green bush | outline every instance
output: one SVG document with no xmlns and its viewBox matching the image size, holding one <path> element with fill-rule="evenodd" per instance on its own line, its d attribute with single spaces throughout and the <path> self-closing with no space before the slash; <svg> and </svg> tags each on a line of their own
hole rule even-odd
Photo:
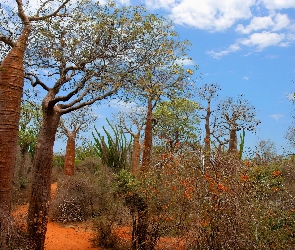
<svg viewBox="0 0 295 250">
<path fill-rule="evenodd" d="M 103 164 L 111 168 L 116 172 L 118 172 L 122 169 L 128 169 L 130 165 L 129 163 L 129 159 L 131 147 L 131 141 L 127 143 L 127 139 L 123 131 L 117 127 L 111 125 L 109 121 L 107 120 L 108 123 L 111 128 L 114 135 L 113 137 L 103 126 L 103 129 L 107 137 L 107 139 L 98 132 L 95 127 L 96 136 L 93 132 L 93 137 L 95 141 L 94 146 L 97 154 L 101 160 Z"/>
<path fill-rule="evenodd" d="M 93 228 L 96 233 L 94 240 L 96 246 L 103 247 L 110 249 L 130 249 L 130 243 L 125 241 L 124 239 L 118 237 L 116 230 L 119 227 L 126 226 L 130 226 L 130 217 L 129 213 L 127 209 L 123 204 L 120 199 L 117 198 L 118 194 L 115 190 L 115 177 L 112 170 L 108 167 L 100 164 L 96 174 L 96 197 L 98 206 L 97 211 L 95 215 L 94 221 Z"/>
</svg>

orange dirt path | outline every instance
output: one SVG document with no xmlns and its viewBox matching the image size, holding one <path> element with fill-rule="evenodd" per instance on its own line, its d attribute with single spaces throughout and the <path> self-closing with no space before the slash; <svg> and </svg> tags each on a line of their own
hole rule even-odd
<svg viewBox="0 0 295 250">
<path fill-rule="evenodd" d="M 45 250 L 97 250 L 100 248 L 93 248 L 91 240 L 94 235 L 89 224 L 84 222 L 82 223 L 78 223 L 66 224 L 56 223 L 49 221 L 47 228 L 45 244 Z M 14 217 L 16 225 L 23 230 L 26 230 L 26 221 L 28 208 L 28 204 L 26 205 L 19 206 L 11 213 Z M 51 198 L 55 197 L 57 187 L 56 183 L 51 184 Z"/>
<path fill-rule="evenodd" d="M 45 250 L 86 250 L 88 249 L 93 250 L 97 250 L 100 248 L 93 248 L 91 240 L 94 235 L 89 224 L 84 222 L 78 223 L 66 224 L 56 223 L 49 221 L 47 228 L 45 244 Z M 26 221 L 27 215 L 28 205 L 23 205 L 17 207 L 12 214 L 14 216 L 14 220 L 16 225 L 23 230 L 26 230 Z"/>
<path fill-rule="evenodd" d="M 47 225 L 47 228 L 45 244 L 45 250 L 101 250 L 104 248 L 96 248 L 92 246 L 91 240 L 94 236 L 94 232 L 92 230 L 90 222 L 68 223 L 67 224 L 57 223 L 49 221 Z M 14 223 L 21 229 L 26 231 L 26 221 L 28 208 L 28 204 L 26 205 L 17 206 L 12 213 L 14 219 Z M 156 249 L 161 250 L 159 249 L 181 250 L 185 249 L 183 242 L 178 242 L 178 239 L 174 238 L 162 238 L 157 245 Z M 123 227 L 115 231 L 120 237 L 129 240 L 131 239 L 131 229 L 127 227 Z M 51 187 L 51 198 L 55 197 L 57 186 L 55 182 Z"/>
<path fill-rule="evenodd" d="M 57 223 L 49 222 L 47 228 L 45 247 L 46 250 L 82 250 L 87 249 L 96 250 L 99 248 L 93 248 L 90 240 L 93 236 L 93 233 L 89 232 L 83 224 L 79 225 L 78 223 L 74 225 L 69 225 L 65 226 Z"/>
</svg>

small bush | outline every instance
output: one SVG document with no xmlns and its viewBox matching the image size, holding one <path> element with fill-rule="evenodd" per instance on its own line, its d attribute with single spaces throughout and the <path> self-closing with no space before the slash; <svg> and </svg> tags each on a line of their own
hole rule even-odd
<svg viewBox="0 0 295 250">
<path fill-rule="evenodd" d="M 93 157 L 87 157 L 82 161 L 78 162 L 80 163 L 75 164 L 75 171 L 76 173 L 91 174 L 89 175 L 97 174 L 99 167 L 101 164 L 101 162 L 99 158 L 97 157 L 91 156 Z"/>
<path fill-rule="evenodd" d="M 109 249 L 115 249 L 119 250 L 120 249 L 124 249 L 121 241 L 119 237 L 114 231 L 116 218 L 108 214 L 107 215 L 99 216 L 95 218 L 93 225 L 94 228 L 96 233 L 96 236 L 94 240 L 94 244 L 97 246 L 102 247 Z"/>
<path fill-rule="evenodd" d="M 64 179 L 58 182 L 58 187 L 56 195 L 51 204 L 50 214 L 50 218 L 52 221 L 67 222 L 80 221 L 84 221 L 91 217 L 93 213 L 93 186 L 91 186 L 89 179 L 79 176 L 75 176 L 71 177 L 63 176 Z"/>
<path fill-rule="evenodd" d="M 97 185 L 96 186 L 96 196 L 97 212 L 94 221 L 93 228 L 96 233 L 94 240 L 94 243 L 96 246 L 103 247 L 110 249 L 130 249 L 126 241 L 117 235 L 116 230 L 118 227 L 127 226 L 131 226 L 130 217 L 128 210 L 118 198 L 114 190 L 114 183 L 115 179 L 111 168 L 101 165 L 100 165 L 97 171 L 96 176 Z"/>
</svg>

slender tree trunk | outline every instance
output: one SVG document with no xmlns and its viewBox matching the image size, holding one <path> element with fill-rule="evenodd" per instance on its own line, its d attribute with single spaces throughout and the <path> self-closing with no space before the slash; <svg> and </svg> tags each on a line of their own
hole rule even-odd
<svg viewBox="0 0 295 250">
<path fill-rule="evenodd" d="M 9 231 L 7 221 L 9 220 L 10 212 L 11 195 L 13 171 L 15 163 L 17 143 L 20 112 L 20 107 L 23 90 L 24 80 L 24 74 L 23 59 L 27 41 L 31 29 L 30 25 L 25 25 L 23 31 L 15 45 L 4 59 L 0 66 L 0 147 L 0 215 L 0 249 L 6 249 L 8 243 L 6 241 Z M 3 220 L 2 218 L 8 218 Z"/>
<path fill-rule="evenodd" d="M 236 153 L 238 152 L 237 145 L 237 141 L 236 128 L 235 130 L 234 128 L 230 130 L 230 135 L 229 146 L 229 150 L 227 150 L 231 153 Z"/>
<path fill-rule="evenodd" d="M 138 172 L 139 168 L 140 160 L 140 148 L 141 148 L 139 140 L 139 134 L 134 134 L 133 137 L 134 138 L 133 147 L 132 157 L 131 164 L 131 170 L 132 174 L 136 176 Z"/>
<path fill-rule="evenodd" d="M 31 245 L 34 249 L 43 250 L 44 246 L 48 220 L 48 212 L 50 195 L 51 175 L 52 171 L 53 149 L 55 139 L 55 135 L 60 121 L 60 114 L 57 107 L 49 108 L 43 103 L 43 121 L 37 143 L 34 159 L 33 168 L 34 166 L 32 189 L 29 205 L 28 218 L 28 229 L 31 240 Z"/>
<path fill-rule="evenodd" d="M 25 145 L 23 147 L 22 146 L 20 151 L 21 153 L 21 162 L 19 167 L 18 178 L 20 181 L 23 177 L 24 178 L 26 170 L 25 168 L 26 164 L 26 158 L 28 147 L 29 146 Z"/>
<path fill-rule="evenodd" d="M 138 203 L 138 220 L 137 231 L 138 249 L 141 250 L 148 250 L 147 234 L 148 232 L 148 207 L 144 201 L 141 201 L 139 205 Z"/>
<path fill-rule="evenodd" d="M 152 112 L 153 107 L 152 106 L 152 99 L 149 98 L 148 101 L 148 106 L 146 122 L 145 130 L 144 147 L 143 154 L 141 171 L 148 171 L 151 160 L 152 148 L 152 121 L 153 117 Z"/>
<path fill-rule="evenodd" d="M 64 168 L 64 174 L 69 176 L 73 176 L 74 174 L 75 155 L 75 139 L 76 135 L 74 131 L 73 133 L 67 134 L 67 142 L 65 159 Z"/>
<path fill-rule="evenodd" d="M 19 169 L 19 173 L 17 174 L 19 174 L 18 178 L 22 178 L 25 174 L 26 157 L 26 151 L 27 153 L 26 149 L 22 148 L 21 151 L 21 161 Z"/>
<path fill-rule="evenodd" d="M 206 132 L 205 141 L 205 166 L 208 166 L 210 164 L 211 146 L 211 139 L 210 122 L 211 108 L 211 104 L 208 100 L 208 104 L 206 112 L 205 123 L 205 134 Z"/>
</svg>

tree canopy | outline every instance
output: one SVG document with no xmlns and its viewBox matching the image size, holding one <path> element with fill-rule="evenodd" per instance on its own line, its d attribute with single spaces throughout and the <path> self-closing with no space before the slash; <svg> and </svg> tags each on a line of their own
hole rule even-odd
<svg viewBox="0 0 295 250">
<path fill-rule="evenodd" d="M 178 98 L 171 101 L 165 101 L 161 102 L 157 105 L 155 110 L 153 114 L 155 121 L 154 132 L 160 139 L 164 139 L 171 147 L 171 148 L 175 147 L 175 144 L 188 142 L 189 143 L 195 142 L 198 138 L 198 128 L 200 121 L 198 112 L 199 108 L 199 104 L 191 100 L 182 98 Z"/>
</svg>

